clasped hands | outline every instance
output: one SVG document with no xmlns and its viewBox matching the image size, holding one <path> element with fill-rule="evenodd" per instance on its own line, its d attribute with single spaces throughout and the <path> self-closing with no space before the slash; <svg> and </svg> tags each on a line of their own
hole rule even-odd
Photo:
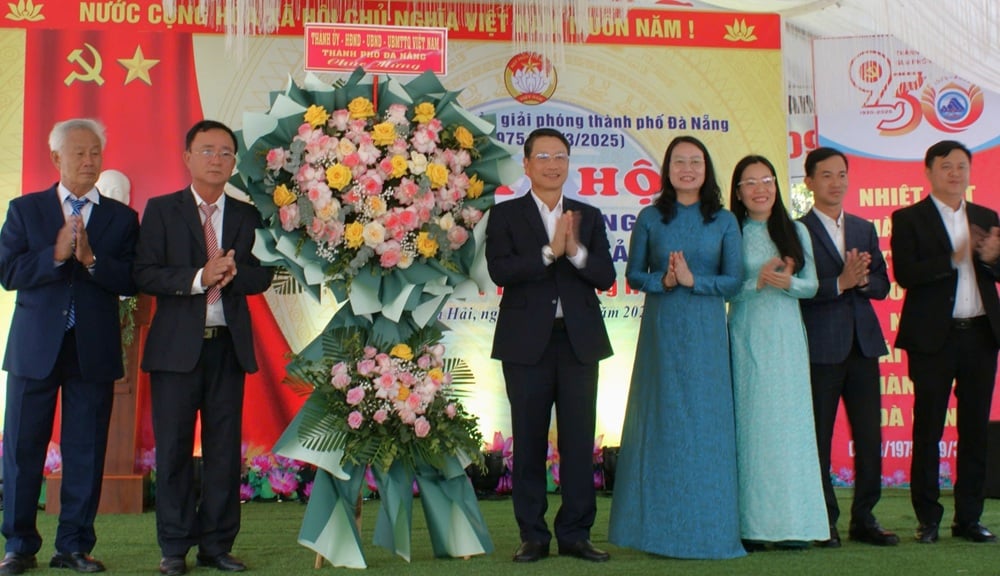
<svg viewBox="0 0 1000 576">
<path fill-rule="evenodd" d="M 970 241 L 957 249 L 953 255 L 953 261 L 957 265 L 972 248 L 982 261 L 990 265 L 995 265 L 1000 258 L 1000 227 L 991 227 L 989 231 L 970 223 Z"/>
<path fill-rule="evenodd" d="M 791 278 L 794 271 L 795 263 L 793 259 L 789 257 L 780 258 L 778 257 L 773 257 L 762 266 L 757 279 L 756 289 L 761 291 L 766 285 L 783 290 L 788 290 L 791 286 Z"/>
<path fill-rule="evenodd" d="M 235 261 L 235 251 L 231 248 L 228 252 L 219 254 L 207 261 L 202 271 L 201 282 L 202 286 L 207 289 L 217 285 L 220 289 L 229 284 L 237 274 L 237 269 Z"/>
<path fill-rule="evenodd" d="M 565 255 L 571 258 L 577 255 L 579 247 L 578 235 L 579 221 L 579 216 L 572 211 L 565 211 L 558 219 L 553 237 L 549 244 L 555 258 L 557 259 Z"/>
<path fill-rule="evenodd" d="M 871 262 L 871 255 L 867 252 L 860 252 L 856 249 L 851 249 L 845 255 L 844 266 L 838 280 L 838 286 L 841 292 L 854 288 L 863 288 L 867 286 L 869 281 L 869 270 Z"/>
<path fill-rule="evenodd" d="M 662 283 L 665 289 L 669 291 L 679 285 L 687 287 L 693 287 L 694 281 L 694 277 L 687 264 L 682 251 L 671 251 L 670 254 L 667 272 L 662 276 Z"/>
<path fill-rule="evenodd" d="M 86 267 L 92 266 L 96 260 L 90 245 L 86 229 L 81 216 L 73 214 L 67 218 L 65 223 L 58 232 L 54 248 L 54 259 L 61 263 L 74 258 Z"/>
</svg>

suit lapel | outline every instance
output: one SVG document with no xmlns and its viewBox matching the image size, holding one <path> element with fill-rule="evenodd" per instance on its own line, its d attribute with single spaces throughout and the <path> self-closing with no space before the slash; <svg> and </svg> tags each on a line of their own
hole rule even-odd
<svg viewBox="0 0 1000 576">
<path fill-rule="evenodd" d="M 840 254 L 823 223 L 813 210 L 810 210 L 802 220 L 807 227 L 813 232 L 813 236 L 819 239 L 820 244 L 828 254 L 839 266 L 843 266 L 843 260 L 844 256 Z M 845 227 L 845 241 L 845 245 L 850 245 L 849 237 L 849 229 Z M 844 218 L 845 226 L 848 220 L 845 213 Z"/>
<path fill-rule="evenodd" d="M 521 198 L 521 204 L 520 208 L 528 225 L 536 236 L 542 245 L 548 244 L 550 240 L 547 233 L 539 210 L 531 191 Z"/>
<path fill-rule="evenodd" d="M 111 223 L 112 211 L 108 204 L 109 200 L 102 198 L 100 203 L 96 203 L 92 206 L 91 211 L 86 227 L 88 237 L 99 239 L 109 224 Z"/>
<path fill-rule="evenodd" d="M 58 183 L 40 198 L 39 211 L 42 218 L 43 229 L 47 230 L 47 236 L 54 239 L 66 221 L 58 193 Z"/>
<path fill-rule="evenodd" d="M 941 246 L 950 254 L 953 250 L 952 244 L 946 228 L 937 207 L 929 195 L 923 200 L 916 205 L 928 228 Z"/>
<path fill-rule="evenodd" d="M 198 208 L 193 193 L 190 188 L 187 188 L 180 192 L 176 208 L 180 219 L 186 224 L 194 241 L 194 245 L 200 248 L 200 255 L 203 260 L 207 260 L 207 251 L 205 241 L 203 226 L 200 217 Z"/>
</svg>

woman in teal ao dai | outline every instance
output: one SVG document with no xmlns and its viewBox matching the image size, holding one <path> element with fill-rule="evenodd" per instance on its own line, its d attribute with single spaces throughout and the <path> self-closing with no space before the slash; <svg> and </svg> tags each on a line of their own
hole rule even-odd
<svg viewBox="0 0 1000 576">
<path fill-rule="evenodd" d="M 654 205 L 641 210 L 632 233 L 626 275 L 629 286 L 646 294 L 621 442 L 611 512 L 609 540 L 618 545 L 676 558 L 723 559 L 743 556 L 738 523 L 736 451 L 725 299 L 737 293 L 742 278 L 741 239 L 734 214 L 722 209 L 721 195 L 710 156 L 702 143 L 691 137 L 677 137 L 668 145 L 663 162 L 661 194 Z"/>
<path fill-rule="evenodd" d="M 729 320 L 735 401 L 741 535 L 748 550 L 762 549 L 765 542 L 782 547 L 804 547 L 811 541 L 829 539 L 830 533 L 820 475 L 811 395 L 809 357 L 805 330 L 798 300 L 814 296 L 818 287 L 810 237 L 804 225 L 792 221 L 783 206 L 772 163 L 760 156 L 747 156 L 736 165 L 732 180 L 730 205 L 742 228 L 744 277 L 739 293 L 730 301 Z"/>
</svg>

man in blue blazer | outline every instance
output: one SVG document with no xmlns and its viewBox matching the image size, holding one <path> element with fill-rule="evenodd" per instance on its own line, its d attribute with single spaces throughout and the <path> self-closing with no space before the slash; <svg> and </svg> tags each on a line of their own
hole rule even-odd
<svg viewBox="0 0 1000 576">
<path fill-rule="evenodd" d="M 516 562 L 532 562 L 548 556 L 551 537 L 544 518 L 547 506 L 545 461 L 552 406 L 556 405 L 560 464 L 562 506 L 553 523 L 560 553 L 594 561 L 606 561 L 609 554 L 594 547 L 589 539 L 596 512 L 592 457 L 599 361 L 613 354 L 595 290 L 608 290 L 616 280 L 603 218 L 598 209 L 564 197 L 561 192 L 569 171 L 569 141 L 554 129 L 537 129 L 528 136 L 524 146 L 524 168 L 532 187 L 526 195 L 497 205 L 491 209 L 487 228 L 486 255 L 490 276 L 503 290 L 491 357 L 501 360 L 510 404 L 514 443 L 513 502 L 522 542 L 514 556 Z"/>
<path fill-rule="evenodd" d="M 843 200 L 848 188 L 846 155 L 834 148 L 822 147 L 810 152 L 805 160 L 806 184 L 814 195 L 814 208 L 800 219 L 811 235 L 819 285 L 816 297 L 799 302 L 809 341 L 814 414 L 823 485 L 832 537 L 820 544 L 827 547 L 840 547 L 840 537 L 836 526 L 840 511 L 830 478 L 832 437 L 839 404 L 842 398 L 851 427 L 855 449 L 855 485 L 849 532 L 850 539 L 877 545 L 896 545 L 899 537 L 879 526 L 872 511 L 880 498 L 881 484 L 881 399 L 878 358 L 887 352 L 885 340 L 871 301 L 885 299 L 890 286 L 885 263 L 874 226 L 870 222 L 843 211 Z"/>
<path fill-rule="evenodd" d="M 198 547 L 197 564 L 225 571 L 243 571 L 247 567 L 230 553 L 240 527 L 241 429 L 245 374 L 257 372 L 247 295 L 263 293 L 269 287 L 274 270 L 262 266 L 251 253 L 257 228 L 262 226 L 258 209 L 223 193 L 235 166 L 236 136 L 225 124 L 203 119 L 187 131 L 184 161 L 193 181 L 188 188 L 150 200 L 144 212 L 134 275 L 139 289 L 156 297 L 156 309 L 145 346 L 141 367 L 150 373 L 153 424 L 156 447 L 157 479 L 157 535 L 162 554 L 158 570 L 168 576 L 178 576 L 187 572 L 186 555 L 191 547 Z M 200 414 L 203 459 L 200 500 L 195 497 L 193 452 L 196 417 Z"/>
<path fill-rule="evenodd" d="M 96 542 L 94 523 L 100 497 L 114 382 L 124 375 L 118 314 L 119 296 L 135 294 L 131 272 L 138 232 L 138 217 L 132 209 L 112 199 L 100 196 L 94 185 L 100 176 L 105 137 L 104 127 L 93 119 L 75 119 L 57 123 L 48 137 L 52 160 L 60 173 L 60 181 L 48 190 L 28 194 L 12 200 L 0 235 L 0 281 L 5 289 L 18 291 L 3 366 L 8 374 L 3 442 L 4 504 L 2 531 L 6 539 L 6 554 L 0 565 L 0 574 L 18 574 L 35 567 L 42 540 L 36 526 L 37 507 L 58 393 L 62 395 L 61 445 L 63 468 L 60 514 L 51 566 L 85 572 L 104 571 L 103 564 L 89 556 Z"/>
<path fill-rule="evenodd" d="M 895 280 L 906 290 L 895 345 L 907 351 L 909 375 L 914 384 L 913 441 L 911 468 L 911 502 L 919 523 L 916 533 L 917 542 L 931 544 L 938 540 L 943 508 L 939 501 L 939 443 L 942 437 L 949 400 L 953 389 L 957 402 L 958 451 L 952 535 L 979 543 L 996 542 L 996 536 L 979 522 L 983 510 L 989 416 L 996 375 L 998 346 L 1000 342 L 1000 306 L 996 284 L 1000 279 L 1000 222 L 996 211 L 966 200 L 972 163 L 971 152 L 959 142 L 945 139 L 929 147 L 925 155 L 925 170 L 932 192 L 918 203 L 893 212 L 891 245 Z"/>
</svg>

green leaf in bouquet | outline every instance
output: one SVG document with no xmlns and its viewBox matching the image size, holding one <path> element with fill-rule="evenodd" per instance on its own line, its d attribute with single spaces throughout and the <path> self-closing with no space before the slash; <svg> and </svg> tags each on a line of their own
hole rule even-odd
<svg viewBox="0 0 1000 576">
<path fill-rule="evenodd" d="M 341 432 L 339 427 L 335 421 L 340 415 L 329 410 L 323 394 L 315 392 L 300 409 L 301 419 L 298 430 L 300 443 L 307 449 L 326 452 L 344 448 L 347 441 L 347 435 Z"/>
</svg>

